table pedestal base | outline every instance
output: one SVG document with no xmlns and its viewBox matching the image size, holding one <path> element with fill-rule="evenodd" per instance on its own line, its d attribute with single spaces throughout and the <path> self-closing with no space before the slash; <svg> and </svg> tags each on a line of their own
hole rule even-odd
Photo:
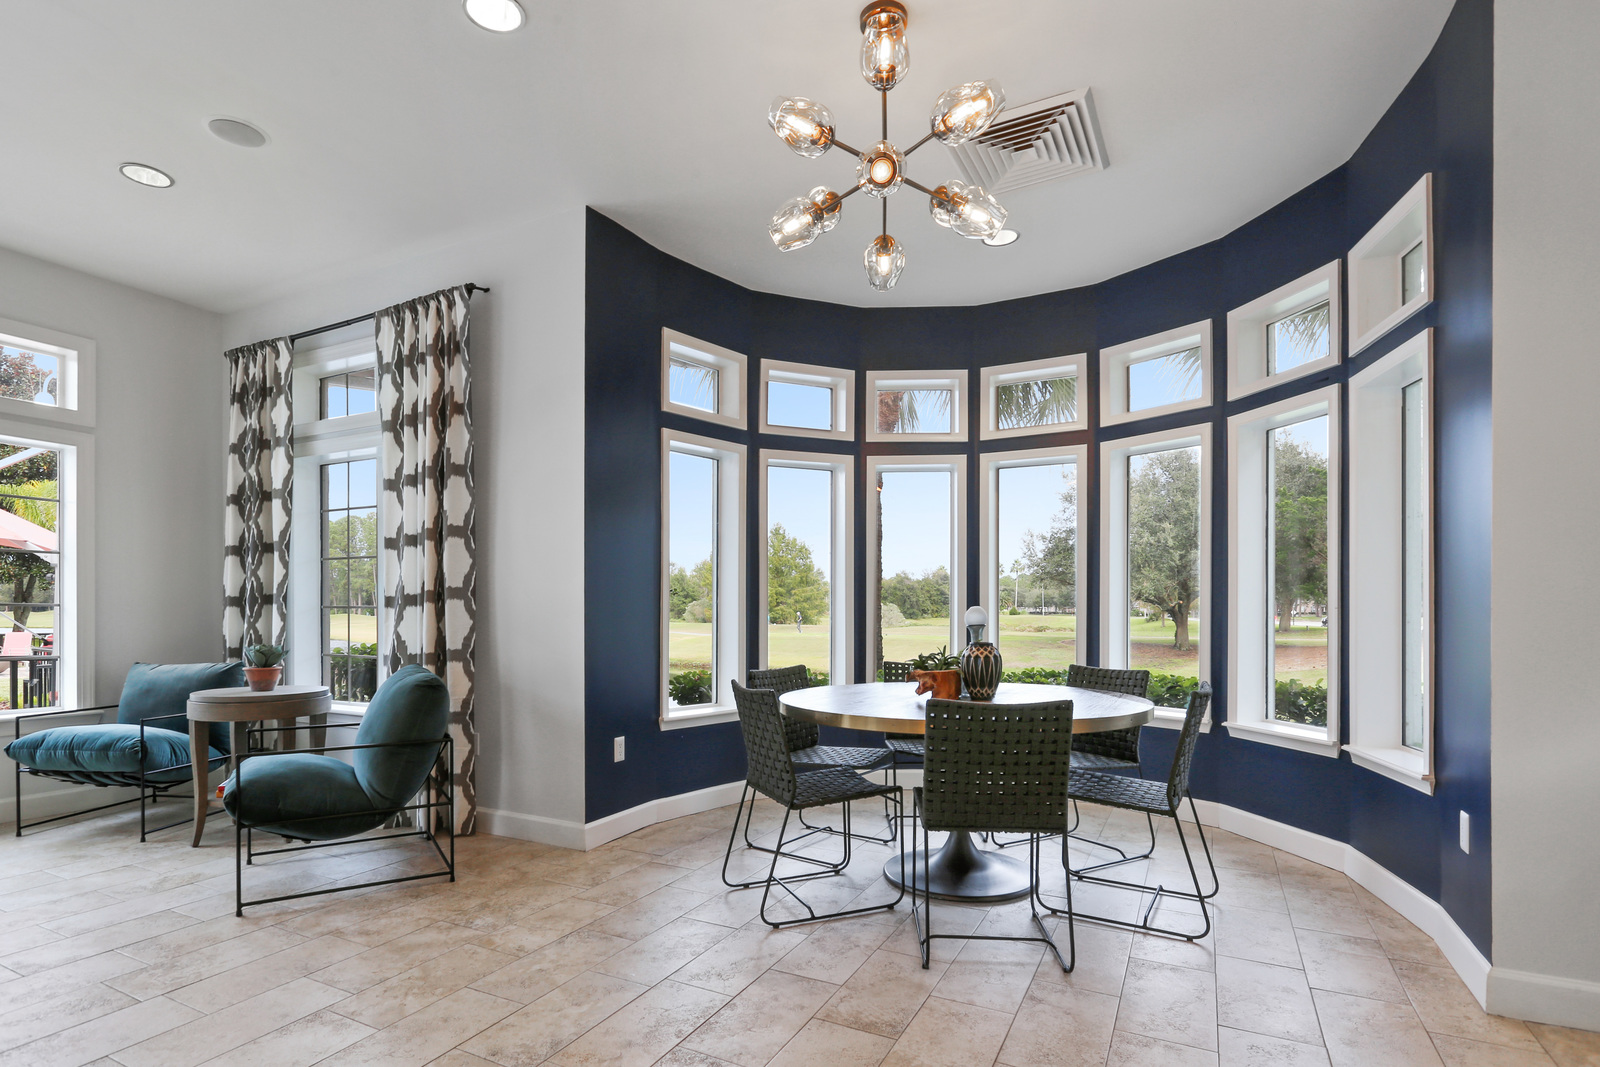
<svg viewBox="0 0 1600 1067">
<path fill-rule="evenodd" d="M 1031 878 L 1027 863 L 995 851 L 982 851 L 977 848 L 968 832 L 950 832 L 947 841 L 928 860 L 928 877 L 931 895 L 941 899 L 975 902 L 998 902 L 1025 896 L 1031 890 Z M 906 880 L 902 882 L 900 857 L 891 858 L 884 866 L 884 875 L 891 884 L 921 891 L 923 872 L 922 849 L 905 854 Z"/>
</svg>

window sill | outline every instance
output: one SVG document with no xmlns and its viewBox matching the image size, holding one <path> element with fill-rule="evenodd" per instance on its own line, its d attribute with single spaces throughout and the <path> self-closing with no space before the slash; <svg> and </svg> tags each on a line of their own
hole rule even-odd
<svg viewBox="0 0 1600 1067">
<path fill-rule="evenodd" d="M 1178 730 L 1182 728 L 1186 715 L 1183 709 L 1170 708 L 1158 706 L 1154 710 L 1154 719 L 1145 725 L 1167 729 Z M 1199 733 L 1209 733 L 1212 726 L 1211 719 L 1207 718 L 1202 720 L 1199 729 Z"/>
<path fill-rule="evenodd" d="M 1226 725 L 1230 735 L 1242 735 L 1243 739 L 1285 747 L 1313 754 L 1336 758 L 1341 750 L 1337 741 L 1330 740 L 1325 731 L 1282 725 L 1269 725 L 1263 722 L 1228 721 Z"/>
<path fill-rule="evenodd" d="M 737 721 L 738 715 L 737 710 L 731 706 L 717 705 L 690 712 L 681 712 L 669 718 L 664 713 L 660 721 L 660 729 L 664 731 Z"/>
<path fill-rule="evenodd" d="M 1363 749 L 1347 745 L 1346 750 L 1354 763 L 1431 796 L 1436 788 L 1433 776 L 1427 772 L 1426 756 L 1420 752 L 1406 748 Z"/>
</svg>

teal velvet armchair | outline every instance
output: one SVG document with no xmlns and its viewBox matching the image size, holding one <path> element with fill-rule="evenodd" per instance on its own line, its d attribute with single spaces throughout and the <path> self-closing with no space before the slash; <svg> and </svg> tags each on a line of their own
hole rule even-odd
<svg viewBox="0 0 1600 1067">
<path fill-rule="evenodd" d="M 242 759 L 224 787 L 223 803 L 236 826 L 236 915 L 248 906 L 351 889 L 443 876 L 454 882 L 452 743 L 449 733 L 449 696 L 445 682 L 421 666 L 407 664 L 384 681 L 370 700 L 351 746 L 324 746 L 312 752 L 256 752 Z M 246 901 L 243 894 L 243 869 L 258 857 L 327 847 L 378 828 L 408 810 L 420 812 L 422 829 L 386 835 L 390 837 L 422 836 L 429 841 L 446 866 L 440 871 Z M 288 847 L 258 851 L 252 840 L 257 830 L 304 843 Z M 439 844 L 433 824 L 442 810 L 451 829 L 449 855 Z M 430 775 L 437 769 L 442 779 L 430 789 Z M 412 803 L 427 788 L 431 799 Z M 348 762 L 329 753 L 349 754 Z"/>
<path fill-rule="evenodd" d="M 129 670 L 118 704 L 20 715 L 14 720 L 14 736 L 4 751 L 15 763 L 16 836 L 21 836 L 23 830 L 130 803 L 141 804 L 140 841 L 152 833 L 191 821 L 189 817 L 161 827 L 147 828 L 146 804 L 193 779 L 186 707 L 189 694 L 199 690 L 246 685 L 241 662 L 220 663 L 164 664 L 135 663 Z M 27 823 L 23 821 L 22 782 L 25 775 L 80 785 L 137 788 L 139 796 Z M 228 758 L 230 747 L 227 723 L 212 724 L 206 757 L 208 770 Z M 114 709 L 116 721 L 29 729 L 44 720 L 91 715 L 102 721 Z M 196 784 L 196 788 L 208 788 L 208 781 Z"/>
</svg>

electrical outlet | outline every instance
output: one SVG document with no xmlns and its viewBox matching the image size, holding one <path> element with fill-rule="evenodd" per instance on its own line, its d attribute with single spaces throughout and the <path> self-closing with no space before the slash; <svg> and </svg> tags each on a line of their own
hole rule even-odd
<svg viewBox="0 0 1600 1067">
<path fill-rule="evenodd" d="M 1459 814 L 1459 843 L 1461 850 L 1465 853 L 1470 853 L 1470 815 L 1462 809 Z"/>
<path fill-rule="evenodd" d="M 620 736 L 614 738 L 613 747 L 613 758 L 614 762 L 621 762 L 625 760 L 625 737 Z"/>
</svg>

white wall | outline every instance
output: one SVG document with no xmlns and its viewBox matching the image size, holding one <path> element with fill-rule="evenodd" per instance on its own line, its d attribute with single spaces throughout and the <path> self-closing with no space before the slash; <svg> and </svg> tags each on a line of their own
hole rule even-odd
<svg viewBox="0 0 1600 1067">
<path fill-rule="evenodd" d="M 128 666 L 135 661 L 176 662 L 216 660 L 222 655 L 220 606 L 225 435 L 217 415 L 226 405 L 227 381 L 222 362 L 222 320 L 220 316 L 0 248 L 0 316 L 93 339 L 98 355 L 94 482 L 96 491 L 94 661 L 95 703 L 115 702 Z M 0 775 L 1 818 L 9 819 L 13 775 Z"/>
<path fill-rule="evenodd" d="M 1600 598 L 1600 476 L 1595 469 L 1600 452 L 1600 217 L 1595 198 L 1600 186 L 1600 68 L 1593 63 L 1593 42 L 1600 39 L 1600 4 L 1521 0 L 1495 4 L 1495 208 L 1493 244 L 1494 397 L 1492 692 L 1493 967 L 1488 985 L 1491 1011 L 1600 1030 L 1600 700 L 1589 681 L 1599 652 L 1589 614 Z"/>
<path fill-rule="evenodd" d="M 362 314 L 455 284 L 475 282 L 493 290 L 473 297 L 469 334 L 475 438 L 478 563 L 476 673 L 476 716 L 480 737 L 477 782 L 481 829 L 547 840 L 580 841 L 584 818 L 583 537 L 585 215 L 580 202 L 552 214 L 402 259 L 333 275 L 302 278 L 295 292 L 225 318 L 226 346 L 288 334 Z"/>
</svg>

